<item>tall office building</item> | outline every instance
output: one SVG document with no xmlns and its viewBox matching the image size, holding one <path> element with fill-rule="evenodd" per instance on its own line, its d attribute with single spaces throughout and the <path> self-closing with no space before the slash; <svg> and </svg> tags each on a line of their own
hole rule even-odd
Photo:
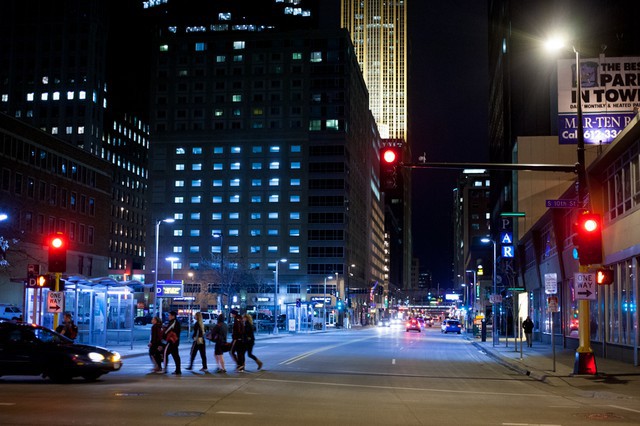
<svg viewBox="0 0 640 426">
<path fill-rule="evenodd" d="M 274 306 L 273 292 L 279 290 L 278 302 L 291 303 L 322 295 L 324 283 L 330 283 L 332 300 L 344 299 L 349 287 L 360 288 L 383 279 L 383 211 L 378 179 L 380 138 L 368 105 L 368 94 L 346 30 L 288 31 L 262 24 L 278 20 L 225 8 L 222 2 L 194 9 L 173 19 L 170 7 L 166 13 L 154 13 L 157 22 L 152 83 L 151 204 L 154 222 L 170 216 L 176 222 L 159 226 L 159 279 L 190 279 L 208 284 L 209 292 L 224 293 L 222 280 L 234 281 L 229 288 L 238 298 L 236 303 L 267 310 Z M 274 1 L 267 13 L 300 20 L 297 26 L 290 20 L 286 28 L 310 26 L 309 17 L 301 2 Z M 221 298 L 207 306 L 199 305 L 200 309 L 221 309 Z M 277 264 L 279 288 L 273 287 Z M 170 270 L 164 258 L 174 256 Z M 156 268 L 149 256 L 147 271 Z"/>
<path fill-rule="evenodd" d="M 114 111 L 110 104 L 111 88 L 109 68 L 120 72 L 129 63 L 122 63 L 121 52 L 116 56 L 109 56 L 109 3 L 104 0 L 72 0 L 61 2 L 49 2 L 33 0 L 6 0 L 0 6 L 0 112 L 25 122 L 79 148 L 88 154 L 104 159 L 113 166 L 109 171 L 113 185 L 111 205 L 99 206 L 98 214 L 104 215 L 104 222 L 110 222 L 109 231 L 95 236 L 94 244 L 108 246 L 109 258 L 99 260 L 94 264 L 106 264 L 108 269 L 93 272 L 129 278 L 142 268 L 145 251 L 144 241 L 147 174 L 148 126 L 125 111 Z M 57 231 L 70 232 L 64 226 L 69 220 L 53 209 L 50 217 L 59 224 L 54 227 Z M 89 275 L 85 268 L 75 267 L 78 262 L 71 262 L 70 273 Z M 107 66 L 120 62 L 121 67 Z"/>
<path fill-rule="evenodd" d="M 342 0 L 341 13 L 341 25 L 350 32 L 354 47 L 370 96 L 369 105 L 378 126 L 382 138 L 406 140 L 407 124 L 407 78 L 406 1 L 364 0 Z"/>
<path fill-rule="evenodd" d="M 384 144 L 402 145 L 404 149 L 404 161 L 410 161 L 411 151 L 407 142 L 407 54 L 406 1 L 362 0 L 341 0 L 341 25 L 349 30 L 361 70 L 369 92 L 369 105 L 377 124 Z M 389 238 L 389 282 L 394 286 L 409 289 L 414 285 L 412 277 L 411 191 L 411 177 L 408 170 L 402 169 L 402 184 L 395 191 L 385 191 L 385 225 Z"/>
</svg>

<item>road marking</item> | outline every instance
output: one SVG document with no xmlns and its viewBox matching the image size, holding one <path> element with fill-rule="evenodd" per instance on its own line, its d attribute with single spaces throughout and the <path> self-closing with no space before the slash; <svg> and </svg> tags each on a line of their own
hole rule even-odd
<svg viewBox="0 0 640 426">
<path fill-rule="evenodd" d="M 369 340 L 376 336 L 369 336 L 371 337 L 366 337 L 328 346 L 322 347 L 290 358 L 279 363 L 281 365 L 289 365 L 308 357 L 316 354 L 322 352 L 339 347 L 351 344 L 362 341 Z"/>
<path fill-rule="evenodd" d="M 562 425 L 552 424 L 541 424 L 519 423 L 502 423 L 503 426 L 560 426 Z"/>
<path fill-rule="evenodd" d="M 1 403 L 0 401 L 0 406 L 13 406 L 17 404 L 15 403 Z"/>
<path fill-rule="evenodd" d="M 257 378 L 256 381 L 260 381 L 282 383 L 299 384 L 322 385 L 327 386 L 342 387 L 391 390 L 424 391 L 443 393 L 466 394 L 488 395 L 507 396 L 543 397 L 550 397 L 546 394 L 530 393 L 516 393 L 498 392 L 478 391 L 452 390 L 437 388 L 425 388 L 405 387 L 370 385 L 365 385 L 341 383 L 320 382 L 274 379 Z"/>
<path fill-rule="evenodd" d="M 392 365 L 395 365 L 396 363 L 396 359 L 392 359 Z"/>
<path fill-rule="evenodd" d="M 636 410 L 628 408 L 615 405 L 607 405 L 610 407 L 619 409 L 633 412 L 638 413 L 640 413 L 640 410 Z"/>
<path fill-rule="evenodd" d="M 238 415 L 253 415 L 253 413 L 247 412 L 239 412 L 223 411 L 219 411 L 215 413 L 217 414 L 221 414 Z"/>
</svg>

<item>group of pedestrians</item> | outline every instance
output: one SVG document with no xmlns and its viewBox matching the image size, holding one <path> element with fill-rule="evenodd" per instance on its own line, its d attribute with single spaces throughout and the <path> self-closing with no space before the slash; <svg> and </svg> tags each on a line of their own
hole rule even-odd
<svg viewBox="0 0 640 426">
<path fill-rule="evenodd" d="M 237 310 L 233 309 L 229 312 L 233 319 L 231 342 L 227 342 L 228 330 L 224 314 L 219 314 L 216 324 L 210 332 L 206 334 L 201 312 L 196 313 L 194 327 L 191 337 L 193 342 L 190 352 L 190 360 L 188 370 L 192 370 L 196 357 L 199 353 L 202 364 L 200 371 L 207 372 L 206 339 L 211 340 L 214 344 L 214 356 L 216 361 L 218 373 L 226 373 L 224 352 L 229 352 L 236 365 L 236 371 L 243 372 L 245 368 L 245 355 L 255 361 L 259 371 L 264 364 L 252 353 L 255 342 L 255 329 L 252 316 L 248 314 L 240 315 Z M 181 362 L 178 349 L 181 330 L 176 311 L 171 311 L 169 315 L 169 322 L 164 329 L 159 317 L 153 317 L 149 350 L 149 354 L 153 363 L 153 372 L 166 374 L 170 355 L 173 359 L 175 366 L 174 375 L 181 375 Z"/>
</svg>

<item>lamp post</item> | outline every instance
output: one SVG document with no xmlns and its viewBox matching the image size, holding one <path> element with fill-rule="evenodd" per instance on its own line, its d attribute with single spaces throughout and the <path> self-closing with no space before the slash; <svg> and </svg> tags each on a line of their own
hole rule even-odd
<svg viewBox="0 0 640 426">
<path fill-rule="evenodd" d="M 169 262 L 170 262 L 171 273 L 170 276 L 171 281 L 173 281 L 174 275 L 174 263 L 180 260 L 179 259 L 179 258 L 171 256 L 164 259 Z"/>
<path fill-rule="evenodd" d="M 278 289 L 279 268 L 279 264 L 288 262 L 286 258 L 283 258 L 276 261 L 275 270 L 275 275 L 274 298 L 274 331 L 273 329 L 274 334 L 278 334 L 277 313 L 278 299 L 279 287 Z"/>
<path fill-rule="evenodd" d="M 224 268 L 223 270 L 224 262 L 224 256 L 223 235 L 215 232 L 212 237 L 220 239 L 220 255 L 221 259 L 220 266 L 220 279 L 221 283 L 220 287 L 222 291 L 224 287 Z M 223 304 L 222 303 L 222 294 L 218 294 L 218 301 L 219 309 L 222 313 Z M 213 248 L 212 250 L 212 262 L 213 260 Z"/>
<path fill-rule="evenodd" d="M 471 296 L 469 301 L 471 304 L 470 308 L 474 309 L 475 308 L 475 304 L 476 296 L 475 294 L 477 290 L 476 288 L 477 282 L 477 273 L 475 269 L 470 269 L 472 270 L 465 270 L 466 273 L 472 273 L 473 275 L 473 282 L 471 283 L 470 290 L 470 296 Z"/>
<path fill-rule="evenodd" d="M 575 56 L 576 99 L 577 139 L 577 166 L 578 178 L 577 193 L 578 203 L 582 208 L 585 197 L 588 193 L 585 165 L 585 148 L 582 103 L 580 53 L 575 44 L 571 46 Z M 574 374 L 597 374 L 597 369 L 593 349 L 591 348 L 590 325 L 590 301 L 585 299 L 580 299 L 578 307 L 579 311 L 578 318 L 579 323 L 578 327 L 579 331 L 579 345 L 576 351 L 576 356 L 574 366 Z M 556 50 L 564 48 L 565 42 L 559 38 L 554 38 L 547 41 L 547 48 Z M 579 273 L 585 273 L 589 272 L 588 266 L 584 265 L 579 265 Z M 551 330 L 552 336 L 555 331 Z"/>
<path fill-rule="evenodd" d="M 332 279 L 333 277 L 334 276 L 329 276 L 324 278 L 324 286 L 323 307 L 323 317 L 322 328 L 325 332 L 326 330 L 326 302 L 327 292 L 326 288 L 327 284 L 327 279 Z"/>
<path fill-rule="evenodd" d="M 495 240 L 488 238 L 482 238 L 480 241 L 486 244 L 490 242 L 493 244 L 493 284 L 492 307 L 493 324 L 492 329 L 492 344 L 494 348 L 497 343 L 498 338 L 497 329 L 497 318 L 496 299 L 495 299 L 497 292 L 497 245 Z"/>
<path fill-rule="evenodd" d="M 166 219 L 157 220 L 155 226 L 155 276 L 153 288 L 154 298 L 154 314 L 158 313 L 158 316 L 161 316 L 161 304 L 157 304 L 157 291 L 158 273 L 159 263 L 158 265 L 159 242 L 159 231 L 161 223 L 173 223 L 175 220 L 172 218 L 164 218 Z"/>
</svg>

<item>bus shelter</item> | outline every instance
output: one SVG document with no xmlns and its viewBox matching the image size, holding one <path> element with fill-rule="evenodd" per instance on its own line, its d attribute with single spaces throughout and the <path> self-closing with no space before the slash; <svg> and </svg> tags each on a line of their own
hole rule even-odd
<svg viewBox="0 0 640 426">
<path fill-rule="evenodd" d="M 70 277 L 65 280 L 65 312 L 71 313 L 78 327 L 78 333 L 77 342 L 100 346 L 128 344 L 133 348 L 134 334 L 134 315 L 136 302 L 133 287 L 140 283 L 136 281 L 118 281 L 108 278 L 87 279 L 83 277 Z"/>
</svg>

